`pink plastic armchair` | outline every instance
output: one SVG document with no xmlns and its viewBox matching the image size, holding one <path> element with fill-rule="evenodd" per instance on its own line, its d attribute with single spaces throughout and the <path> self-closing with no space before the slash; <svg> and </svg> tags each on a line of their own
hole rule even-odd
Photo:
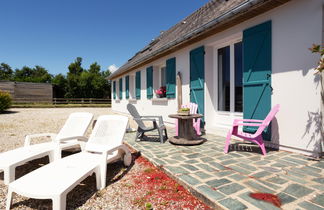
<svg viewBox="0 0 324 210">
<path fill-rule="evenodd" d="M 228 153 L 228 152 L 230 141 L 232 135 L 239 137 L 245 140 L 250 141 L 255 143 L 261 148 L 263 155 L 266 155 L 266 152 L 263 140 L 262 133 L 267 126 L 268 126 L 276 114 L 279 110 L 280 106 L 278 103 L 276 106 L 275 105 L 264 120 L 244 119 L 236 119 L 234 120 L 232 129 L 228 132 L 224 150 L 224 153 Z M 238 126 L 253 126 L 258 127 L 257 131 L 253 134 L 238 131 Z"/>
<path fill-rule="evenodd" d="M 188 103 L 190 104 L 182 105 L 181 108 L 189 108 L 190 110 L 190 114 L 197 114 L 198 109 L 198 105 L 194 103 Z M 201 135 L 200 125 L 201 119 L 199 118 L 197 119 L 193 119 L 193 126 L 197 134 L 197 135 Z M 178 120 L 176 120 L 175 124 L 176 136 L 178 136 Z"/>
</svg>

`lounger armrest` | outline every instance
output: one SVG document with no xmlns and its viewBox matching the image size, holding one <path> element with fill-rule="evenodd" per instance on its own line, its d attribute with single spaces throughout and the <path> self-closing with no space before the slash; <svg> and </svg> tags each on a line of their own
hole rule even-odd
<svg viewBox="0 0 324 210">
<path fill-rule="evenodd" d="M 43 137 L 51 137 L 51 140 L 54 141 L 54 140 L 57 135 L 58 134 L 52 133 L 42 133 L 40 134 L 34 134 L 26 135 L 25 137 L 24 146 L 29 146 L 31 144 L 31 140 L 32 138 Z"/>
<path fill-rule="evenodd" d="M 104 152 L 108 155 L 110 155 L 114 152 L 121 149 L 125 151 L 125 152 L 129 152 L 129 149 L 123 144 L 118 146 L 117 147 L 110 149 Z"/>
<path fill-rule="evenodd" d="M 87 141 L 89 139 L 83 136 L 70 136 L 72 137 L 68 137 L 59 139 L 57 140 L 61 142 L 63 141 L 74 140 L 75 139 L 83 141 Z"/>
</svg>

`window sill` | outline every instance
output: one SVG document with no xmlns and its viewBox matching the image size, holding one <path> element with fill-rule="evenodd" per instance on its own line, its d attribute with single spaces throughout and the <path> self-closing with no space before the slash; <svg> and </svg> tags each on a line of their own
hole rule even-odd
<svg viewBox="0 0 324 210">
<path fill-rule="evenodd" d="M 153 103 L 154 102 L 167 102 L 168 100 L 168 98 L 164 97 L 166 98 L 153 98 L 151 99 Z"/>
<path fill-rule="evenodd" d="M 128 102 L 133 104 L 137 103 L 137 99 L 128 99 Z"/>
</svg>

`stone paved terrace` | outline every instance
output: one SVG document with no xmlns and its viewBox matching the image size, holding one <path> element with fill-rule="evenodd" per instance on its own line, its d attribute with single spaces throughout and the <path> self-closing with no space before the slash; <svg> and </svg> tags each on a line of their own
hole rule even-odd
<svg viewBox="0 0 324 210">
<path fill-rule="evenodd" d="M 156 165 L 160 167 L 169 175 L 190 190 L 193 194 L 201 199 L 214 208 L 227 209 L 280 209 L 269 203 L 248 197 L 250 192 L 258 192 L 271 193 L 279 196 L 282 203 L 282 209 L 324 209 L 324 160 L 315 160 L 309 157 L 294 153 L 282 151 L 270 151 L 267 148 L 267 156 L 261 155 L 261 151 L 257 146 L 247 143 L 234 144 L 235 142 L 231 142 L 231 151 L 227 154 L 223 153 L 225 138 L 213 135 L 209 135 L 203 136 L 208 140 L 201 145 L 195 146 L 175 146 L 167 142 L 160 144 L 155 136 L 148 139 L 154 141 L 148 141 L 134 142 L 135 133 L 126 133 L 126 143 L 136 150 L 142 152 L 140 154 Z M 168 129 L 169 135 L 173 135 L 172 130 Z"/>
</svg>

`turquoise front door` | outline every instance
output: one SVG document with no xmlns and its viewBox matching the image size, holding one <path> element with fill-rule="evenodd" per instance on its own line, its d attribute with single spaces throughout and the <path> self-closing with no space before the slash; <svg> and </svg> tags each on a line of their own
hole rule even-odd
<svg viewBox="0 0 324 210">
<path fill-rule="evenodd" d="M 204 115 L 204 56 L 205 52 L 204 50 L 204 46 L 195 49 L 191 51 L 190 52 L 190 101 L 194 103 L 198 104 L 198 113 Z M 204 118 L 202 118 L 201 128 L 202 127 L 204 126 Z"/>
<path fill-rule="evenodd" d="M 271 21 L 269 21 L 247 29 L 243 31 L 243 115 L 244 119 L 265 119 L 271 108 L 271 96 L 272 92 L 271 81 L 271 72 L 272 74 L 271 65 Z M 271 126 L 269 126 L 263 134 L 264 140 L 271 140 Z M 256 127 L 250 127 L 246 126 L 242 129 L 246 132 L 253 133 L 256 131 Z"/>
</svg>

